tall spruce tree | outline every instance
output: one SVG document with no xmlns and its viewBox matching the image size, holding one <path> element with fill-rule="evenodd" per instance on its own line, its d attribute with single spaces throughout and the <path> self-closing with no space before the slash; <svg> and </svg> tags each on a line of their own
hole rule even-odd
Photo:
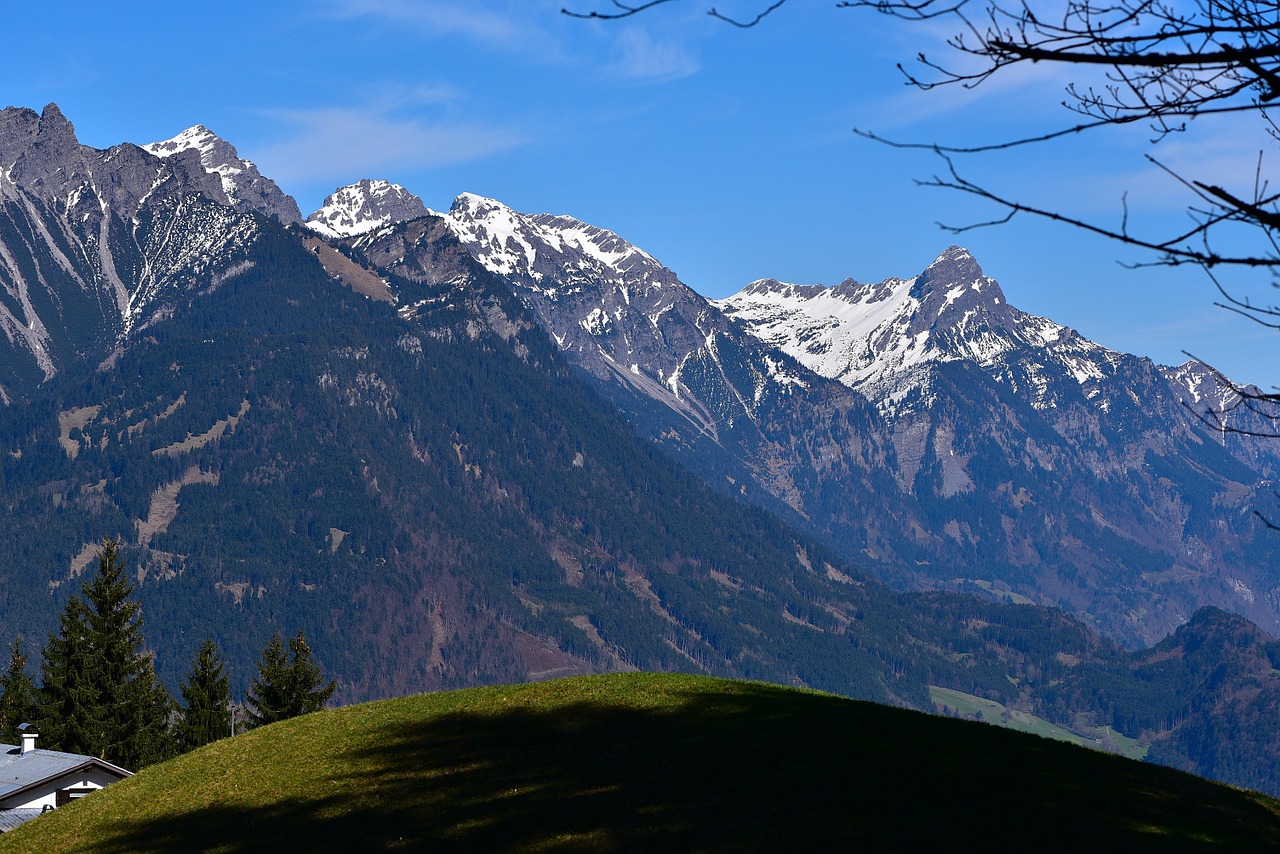
<svg viewBox="0 0 1280 854">
<path fill-rule="evenodd" d="M 15 744 L 19 741 L 18 726 L 25 722 L 35 722 L 38 711 L 35 686 L 26 669 L 27 656 L 23 649 L 23 641 L 20 635 L 14 640 L 8 668 L 0 678 L 0 742 Z"/>
<path fill-rule="evenodd" d="M 336 680 L 330 680 L 325 685 L 325 675 L 322 669 L 312 658 L 312 652 L 300 630 L 290 642 L 290 650 L 292 657 L 290 666 L 292 678 L 293 693 L 291 711 L 295 715 L 307 714 L 322 709 L 331 697 L 336 688 Z"/>
<path fill-rule="evenodd" d="M 336 683 L 331 680 L 326 686 L 323 671 L 312 659 L 312 653 L 301 631 L 290 642 L 287 654 L 282 636 L 277 631 L 262 653 L 259 665 L 259 678 L 254 680 L 248 697 L 249 717 L 252 725 L 259 726 L 313 712 L 322 708 L 335 691 Z"/>
<path fill-rule="evenodd" d="M 50 749 L 97 756 L 100 751 L 101 714 L 91 682 L 92 659 L 92 645 L 88 637 L 86 604 L 78 595 L 72 595 L 60 615 L 58 634 L 50 634 L 42 655 L 42 683 L 38 693 L 38 728 L 42 745 Z"/>
<path fill-rule="evenodd" d="M 180 686 L 183 704 L 177 725 L 177 738 L 179 750 L 187 751 L 212 742 L 231 734 L 231 718 L 229 680 L 216 646 L 211 637 L 207 637 L 200 647 L 185 681 Z"/>
<path fill-rule="evenodd" d="M 277 631 L 263 649 L 258 663 L 259 677 L 252 683 L 247 699 L 248 721 L 251 726 L 260 726 L 284 719 L 288 700 L 290 678 L 287 653 L 282 635 Z"/>
<path fill-rule="evenodd" d="M 98 556 L 97 574 L 82 588 L 82 598 L 73 595 L 64 611 L 58 638 L 51 637 L 45 655 L 41 729 L 54 734 L 51 741 L 58 749 L 96 756 L 134 770 L 166 757 L 171 751 L 168 721 L 173 701 L 156 677 L 151 657 L 143 651 L 142 623 L 139 604 L 130 598 L 133 592 L 117 542 L 106 539 Z"/>
</svg>

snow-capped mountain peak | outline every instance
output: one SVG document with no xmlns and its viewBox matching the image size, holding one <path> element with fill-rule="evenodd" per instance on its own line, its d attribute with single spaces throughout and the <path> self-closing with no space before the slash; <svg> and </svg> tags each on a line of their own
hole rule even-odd
<svg viewBox="0 0 1280 854">
<path fill-rule="evenodd" d="M 419 197 L 411 193 L 402 186 L 385 180 L 365 178 L 356 183 L 338 189 L 326 198 L 322 207 L 308 216 L 305 223 L 307 227 L 330 238 L 341 238 L 361 235 L 389 225 L 418 218 L 432 214 Z"/>
<path fill-rule="evenodd" d="M 753 421 L 759 408 L 809 384 L 813 375 L 736 328 L 652 256 L 612 232 L 564 215 L 520 213 L 495 200 L 467 192 L 456 199 L 444 220 L 474 258 L 492 272 L 507 279 L 559 345 L 582 369 L 613 387 L 614 382 L 667 405 L 698 432 L 709 437 Z"/>
<path fill-rule="evenodd" d="M 566 267 L 598 282 L 617 281 L 648 273 L 650 278 L 666 281 L 675 277 L 650 255 L 612 232 L 564 215 L 519 213 L 499 201 L 470 193 L 457 196 L 446 217 L 458 237 L 487 268 L 500 275 L 517 277 L 529 283 L 543 283 L 553 276 L 563 280 Z"/>
<path fill-rule="evenodd" d="M 147 144 L 142 146 L 147 151 L 158 156 L 166 157 L 188 149 L 194 149 L 200 154 L 201 162 L 207 169 L 228 177 L 241 173 L 244 167 L 234 146 L 219 137 L 202 124 L 197 124 L 164 141 Z M 227 185 L 233 189 L 235 185 Z"/>
<path fill-rule="evenodd" d="M 917 277 L 913 293 L 925 307 L 938 298 L 943 302 L 935 309 L 939 312 L 960 300 L 971 306 L 981 303 L 990 307 L 1005 304 L 1004 295 L 998 283 L 984 274 L 979 264 L 966 249 L 953 245 L 941 254 Z"/>
<path fill-rule="evenodd" d="M 1189 360 L 1175 367 L 1161 367 L 1161 372 L 1173 385 L 1178 392 L 1182 403 L 1198 413 L 1211 412 L 1216 414 L 1215 422 L 1218 418 L 1223 426 L 1233 421 L 1232 415 L 1240 404 L 1242 390 L 1247 394 L 1261 391 L 1253 387 L 1239 389 L 1226 378 L 1208 366 L 1198 361 Z"/>
<path fill-rule="evenodd" d="M 953 245 L 937 257 L 920 275 L 910 279 L 891 278 L 876 284 L 864 284 L 850 278 L 833 287 L 788 284 L 774 280 L 757 280 L 737 294 L 716 303 L 723 311 L 746 323 L 756 335 L 782 349 L 814 371 L 886 402 L 888 415 L 895 397 L 891 389 L 914 386 L 917 370 L 930 363 L 967 360 L 1029 395 L 1034 406 L 1051 406 L 1054 393 L 1044 378 L 1064 372 L 1081 385 L 1111 373 L 1118 355 L 1049 320 L 1022 312 L 1008 304 L 998 282 L 986 276 L 968 250 Z"/>
<path fill-rule="evenodd" d="M 518 271 L 530 274 L 535 262 L 537 253 L 524 217 L 497 200 L 470 193 L 462 193 L 454 200 L 446 217 L 455 232 L 487 268 L 501 275 L 510 275 Z"/>
<path fill-rule="evenodd" d="M 140 146 L 146 151 L 160 157 L 169 157 L 187 150 L 197 151 L 204 170 L 219 176 L 224 191 L 232 206 L 238 210 L 251 211 L 275 217 L 288 224 L 301 223 L 301 215 L 295 200 L 283 192 L 273 180 L 262 175 L 253 162 L 240 157 L 235 147 L 200 123 L 167 140 Z"/>
</svg>

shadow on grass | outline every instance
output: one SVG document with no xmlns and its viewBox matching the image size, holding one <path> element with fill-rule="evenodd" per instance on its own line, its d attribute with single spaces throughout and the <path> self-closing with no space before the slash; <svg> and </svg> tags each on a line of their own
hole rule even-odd
<svg viewBox="0 0 1280 854">
<path fill-rule="evenodd" d="M 115 824 L 93 850 L 109 852 L 159 851 L 566 850 L 926 850 L 947 845 L 1013 850 L 1253 850 L 1280 845 L 1280 822 L 1272 802 L 1171 771 L 997 729 L 827 697 L 791 693 L 764 686 L 745 686 L 728 695 L 691 692 L 664 709 L 648 710 L 580 702 L 547 709 L 449 715 L 416 725 L 389 726 L 377 733 L 376 747 L 347 754 L 353 767 L 376 769 L 350 779 L 355 798 L 293 798 L 250 809 L 207 808 L 146 825 Z"/>
</svg>

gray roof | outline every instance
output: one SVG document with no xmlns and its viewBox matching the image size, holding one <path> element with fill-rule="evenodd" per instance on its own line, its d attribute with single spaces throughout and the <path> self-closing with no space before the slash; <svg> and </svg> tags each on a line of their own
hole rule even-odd
<svg viewBox="0 0 1280 854">
<path fill-rule="evenodd" d="M 0 800 L 27 788 L 68 772 L 88 766 L 93 766 L 118 774 L 121 778 L 130 776 L 130 772 L 99 759 L 88 756 L 41 749 L 36 749 L 23 754 L 18 746 L 0 744 Z"/>
<path fill-rule="evenodd" d="M 24 808 L 18 809 L 0 810 L 0 833 L 11 831 L 20 825 L 42 814 L 43 810 L 36 808 Z"/>
</svg>

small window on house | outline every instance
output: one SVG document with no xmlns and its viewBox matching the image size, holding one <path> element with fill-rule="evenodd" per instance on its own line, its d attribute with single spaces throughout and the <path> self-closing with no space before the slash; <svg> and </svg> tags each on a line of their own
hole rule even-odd
<svg viewBox="0 0 1280 854">
<path fill-rule="evenodd" d="M 57 791 L 55 797 L 55 803 L 57 807 L 61 807 L 73 800 L 81 798 L 95 791 L 97 788 L 89 787 L 73 787 Z"/>
</svg>

